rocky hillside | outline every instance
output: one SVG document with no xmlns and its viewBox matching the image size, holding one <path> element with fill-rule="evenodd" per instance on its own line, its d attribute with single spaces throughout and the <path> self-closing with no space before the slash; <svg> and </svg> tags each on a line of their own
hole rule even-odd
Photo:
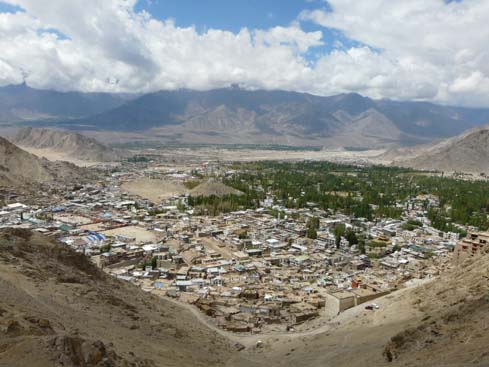
<svg viewBox="0 0 489 367">
<path fill-rule="evenodd" d="M 36 156 L 21 149 L 4 138 L 0 137 L 0 179 L 5 184 L 33 182 L 40 183 L 57 182 L 59 183 L 68 181 L 79 180 L 86 175 L 86 171 L 72 164 L 65 162 L 51 162 L 45 159 L 41 159 Z"/>
<path fill-rule="evenodd" d="M 67 131 L 41 128 L 26 127 L 19 130 L 13 140 L 14 143 L 22 147 L 42 149 L 47 149 L 64 154 L 71 157 L 81 160 L 100 162 L 114 161 L 119 159 L 122 154 L 114 149 L 100 143 L 96 140 L 85 136 L 81 134 Z"/>
<path fill-rule="evenodd" d="M 399 149 L 389 152 L 387 156 L 392 160 L 394 164 L 420 169 L 456 172 L 489 173 L 489 127 L 471 130 L 458 136 L 441 142 L 432 146 L 424 146 L 408 149 Z"/>
<path fill-rule="evenodd" d="M 388 361 L 397 361 L 405 365 L 416 365 L 421 361 L 427 366 L 484 366 L 489 365 L 489 354 L 486 347 L 489 340 L 487 329 L 489 322 L 489 254 L 476 260 L 470 259 L 460 267 L 442 275 L 438 281 L 434 281 L 411 292 L 410 296 L 413 307 L 424 314 L 421 322 L 404 330 L 392 337 L 382 353 Z"/>
<path fill-rule="evenodd" d="M 232 351 L 229 343 L 196 322 L 189 313 L 153 296 L 126 282 L 119 281 L 107 275 L 94 266 L 83 256 L 41 235 L 25 230 L 0 230 L 0 365 L 12 367 L 92 366 L 109 367 L 202 366 L 220 366 Z"/>
</svg>

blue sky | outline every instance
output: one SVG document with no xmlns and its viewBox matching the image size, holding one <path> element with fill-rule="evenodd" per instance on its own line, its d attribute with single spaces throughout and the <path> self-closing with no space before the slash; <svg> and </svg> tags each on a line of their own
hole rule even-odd
<svg viewBox="0 0 489 367">
<path fill-rule="evenodd" d="M 194 26 L 199 33 L 203 33 L 210 28 L 230 31 L 237 34 L 242 28 L 255 29 L 267 29 L 277 26 L 287 27 L 296 20 L 301 12 L 309 10 L 322 9 L 326 11 L 330 10 L 329 4 L 323 0 L 138 0 L 134 10 L 138 12 L 143 10 L 149 13 L 156 19 L 162 20 L 173 19 L 177 27 L 189 27 Z M 345 48 L 362 45 L 361 43 L 348 39 L 340 31 L 320 26 L 312 22 L 305 22 L 300 25 L 305 32 L 322 31 L 324 46 L 312 48 L 304 55 L 311 63 L 320 56 L 328 53 L 340 44 Z M 18 6 L 5 3 L 0 0 L 0 12 L 12 13 L 25 10 Z M 66 37 L 52 29 L 44 29 L 44 31 L 56 33 L 61 40 Z"/>
<path fill-rule="evenodd" d="M 300 12 L 306 9 L 315 9 L 326 4 L 319 1 L 291 0 L 150 0 L 139 0 L 137 10 L 143 9 L 149 12 L 155 17 L 159 19 L 174 18 L 178 26 L 188 26 L 195 25 L 200 32 L 208 28 L 223 29 L 237 32 L 243 27 L 264 29 L 279 25 L 286 26 L 296 19 Z"/>
<path fill-rule="evenodd" d="M 144 10 L 148 12 L 154 17 L 161 20 L 172 18 L 177 26 L 182 27 L 194 26 L 200 34 L 210 28 L 232 31 L 236 33 L 245 27 L 249 29 L 266 29 L 278 26 L 287 27 L 298 18 L 299 14 L 306 10 L 324 9 L 326 11 L 330 10 L 328 3 L 322 0 L 140 0 L 136 6 L 137 11 Z M 335 45 L 335 41 L 340 41 L 344 47 L 358 46 L 359 43 L 348 39 L 339 31 L 319 26 L 312 22 L 303 22 L 300 27 L 306 32 L 321 31 L 323 35 L 324 47 L 312 48 L 305 56 L 311 61 L 323 54 L 331 51 Z"/>
<path fill-rule="evenodd" d="M 173 18 L 178 26 L 186 27 L 195 25 L 198 31 L 204 31 L 208 28 L 228 30 L 237 33 L 242 27 L 263 29 L 279 25 L 286 26 L 296 19 L 300 12 L 308 9 L 327 8 L 327 3 L 319 0 L 194 0 L 139 0 L 135 8 L 136 11 L 144 10 L 148 12 L 154 17 L 161 20 Z M 12 13 L 23 9 L 18 6 L 8 4 L 0 0 L 0 13 L 5 12 Z M 311 29 L 318 28 L 311 25 Z"/>
<path fill-rule="evenodd" d="M 17 11 L 22 10 L 22 8 L 18 6 L 5 3 L 1 1 L 0 2 L 0 13 L 12 13 Z"/>
</svg>

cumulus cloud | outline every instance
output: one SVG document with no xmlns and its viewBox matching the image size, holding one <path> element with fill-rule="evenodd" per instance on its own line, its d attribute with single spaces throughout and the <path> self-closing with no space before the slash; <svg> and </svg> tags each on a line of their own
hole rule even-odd
<svg viewBox="0 0 489 367">
<path fill-rule="evenodd" d="M 30 0 L 8 0 L 13 4 L 21 6 L 26 11 L 13 14 L 0 14 L 0 46 L 4 51 L 0 57 L 0 82 L 17 81 L 20 75 L 14 70 L 26 70 L 28 84 L 38 87 L 92 91 L 134 91 L 141 92 L 162 89 L 187 88 L 206 89 L 238 83 L 251 88 L 292 88 L 303 81 L 312 70 L 302 55 L 311 48 L 322 44 L 320 31 L 305 32 L 296 25 L 277 27 L 266 30 L 251 30 L 244 28 L 238 33 L 214 29 L 201 33 L 192 28 L 178 28 L 172 20 L 163 21 L 155 19 L 145 12 L 134 12 L 135 0 L 52 0 L 48 1 Z M 60 37 L 44 29 L 55 29 L 67 37 Z"/>
<path fill-rule="evenodd" d="M 319 62 L 316 72 L 325 75 L 320 70 L 342 63 L 335 77 L 330 78 L 329 85 L 332 89 L 342 89 L 355 88 L 375 97 L 410 99 L 424 99 L 447 103 L 489 106 L 488 80 L 489 74 L 489 50 L 487 44 L 489 37 L 489 28 L 486 23 L 489 18 L 489 0 L 465 0 L 461 2 L 447 2 L 443 0 L 370 0 L 366 1 L 344 0 L 328 0 L 329 9 L 303 12 L 300 17 L 303 20 L 310 20 L 322 26 L 342 31 L 345 36 L 371 47 L 344 51 L 339 54 L 334 52 L 326 56 Z M 354 85 L 345 84 L 345 79 Z"/>
<path fill-rule="evenodd" d="M 489 28 L 485 23 L 489 16 L 489 0 L 469 0 L 447 3 L 442 0 L 329 0 L 326 8 L 302 13 L 296 21 L 285 27 L 278 26 L 268 29 L 243 29 L 237 33 L 216 29 L 199 32 L 193 27 L 178 27 L 173 20 L 158 20 L 145 11 L 137 12 L 133 9 L 138 0 L 7 0 L 12 4 L 19 6 L 26 11 L 0 14 L 0 84 L 19 83 L 24 77 L 30 86 L 63 90 L 143 92 L 180 88 L 209 89 L 237 83 L 248 88 L 283 89 L 301 91 L 324 95 L 346 92 L 357 92 L 376 98 L 429 100 L 446 103 L 489 106 L 489 50 L 486 43 L 489 38 Z M 324 39 L 322 31 L 304 31 L 301 25 L 305 22 L 312 22 L 321 27 L 342 32 L 347 39 L 358 41 L 351 46 L 334 39 Z M 315 51 L 319 56 L 312 62 L 305 56 Z M 333 51 L 322 51 L 325 44 L 333 45 Z"/>
<path fill-rule="evenodd" d="M 321 40 L 323 34 L 319 31 L 306 33 L 297 27 L 282 27 L 278 26 L 266 31 L 260 30 L 255 30 L 255 41 L 259 44 L 274 46 L 281 45 L 286 45 L 291 47 L 302 53 L 306 52 L 309 48 L 322 45 L 324 44 Z"/>
</svg>

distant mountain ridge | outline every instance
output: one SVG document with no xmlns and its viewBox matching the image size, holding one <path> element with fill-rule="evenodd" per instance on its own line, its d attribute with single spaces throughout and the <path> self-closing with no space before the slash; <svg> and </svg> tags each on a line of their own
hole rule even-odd
<svg viewBox="0 0 489 367">
<path fill-rule="evenodd" d="M 123 154 L 103 144 L 92 138 L 77 133 L 59 130 L 39 128 L 26 127 L 19 130 L 13 140 L 14 143 L 23 147 L 43 149 L 50 149 L 67 155 L 73 158 L 90 161 L 101 162 L 117 161 Z"/>
<path fill-rule="evenodd" d="M 275 90 L 245 90 L 233 87 L 206 91 L 184 90 L 162 91 L 124 98 L 116 95 L 100 94 L 99 98 L 91 94 L 64 93 L 43 91 L 38 93 L 49 101 L 43 109 L 37 108 L 38 113 L 45 112 L 49 117 L 38 116 L 37 122 L 49 120 L 60 126 L 76 130 L 86 129 L 140 134 L 157 140 L 187 143 L 246 144 L 272 144 L 338 147 L 358 147 L 373 148 L 426 143 L 436 139 L 452 137 L 468 129 L 489 123 L 489 109 L 479 109 L 443 106 L 425 102 L 402 102 L 386 100 L 375 100 L 353 93 L 324 97 L 303 93 Z M 29 95 L 37 93 L 29 87 L 0 87 L 0 115 L 11 115 L 23 110 L 34 111 Z M 13 110 L 11 98 L 17 88 L 22 90 Z M 60 108 L 64 100 L 73 104 Z M 24 120 L 36 120 L 24 116 Z M 57 116 L 54 120 L 49 114 Z"/>
<path fill-rule="evenodd" d="M 74 119 L 94 115 L 119 106 L 126 102 L 131 96 L 124 94 L 92 93 L 72 92 L 62 92 L 50 90 L 43 90 L 32 88 L 23 83 L 19 85 L 11 85 L 0 87 L 0 123 L 8 123 L 26 121 L 50 120 L 55 121 L 62 119 Z"/>
<path fill-rule="evenodd" d="M 454 136 L 467 129 L 489 122 L 489 110 L 480 109 L 476 111 L 464 108 L 440 106 L 429 103 L 413 102 L 376 101 L 357 94 L 345 94 L 327 97 L 323 97 L 302 93 L 279 91 L 248 91 L 234 88 L 205 91 L 163 91 L 144 95 L 121 106 L 94 116 L 82 119 L 76 123 L 104 130 L 129 131 L 152 131 L 155 136 L 177 138 L 184 142 L 209 142 L 266 144 L 271 143 L 294 145 L 380 147 L 425 143 L 435 139 Z"/>
</svg>

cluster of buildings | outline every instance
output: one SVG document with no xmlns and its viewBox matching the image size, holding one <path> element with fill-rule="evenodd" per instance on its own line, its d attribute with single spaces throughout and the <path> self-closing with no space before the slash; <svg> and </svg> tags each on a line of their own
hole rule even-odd
<svg viewBox="0 0 489 367">
<path fill-rule="evenodd" d="M 487 253 L 489 249 L 489 232 L 471 232 L 464 238 L 457 243 L 454 249 L 453 259 L 456 264 L 459 264 L 471 257 L 479 256 Z"/>
<path fill-rule="evenodd" d="M 212 216 L 193 216 L 193 207 L 179 208 L 175 203 L 184 201 L 185 197 L 171 197 L 158 205 L 124 192 L 120 189 L 121 180 L 133 176 L 135 172 L 119 172 L 98 183 L 68 187 L 54 195 L 46 195 L 44 200 L 33 205 L 27 202 L 10 202 L 0 209 L 0 227 L 19 227 L 30 228 L 54 237 L 90 257 L 95 264 L 114 276 L 133 283 L 152 293 L 194 305 L 224 329 L 236 332 L 256 332 L 298 329 L 309 320 L 321 318 L 328 319 L 349 308 L 362 304 L 367 305 L 375 299 L 404 286 L 409 280 L 433 277 L 448 263 L 454 248 L 457 256 L 476 251 L 489 239 L 489 234 L 471 235 L 459 243 L 456 233 L 441 233 L 432 227 L 425 215 L 426 198 L 412 198 L 406 204 L 405 218 L 401 220 L 385 220 L 374 222 L 321 210 L 313 205 L 304 209 L 289 209 L 274 204 L 271 197 L 262 207 Z M 364 246 L 334 235 L 336 226 L 342 226 L 364 239 Z M 307 223 L 311 217 L 319 219 L 316 239 L 307 238 Z M 405 222 L 414 219 L 422 225 L 406 229 Z M 177 179 L 188 179 L 190 172 L 183 172 Z M 286 215 L 275 217 L 269 209 Z M 436 205 L 436 198 L 430 197 L 430 205 Z"/>
</svg>

